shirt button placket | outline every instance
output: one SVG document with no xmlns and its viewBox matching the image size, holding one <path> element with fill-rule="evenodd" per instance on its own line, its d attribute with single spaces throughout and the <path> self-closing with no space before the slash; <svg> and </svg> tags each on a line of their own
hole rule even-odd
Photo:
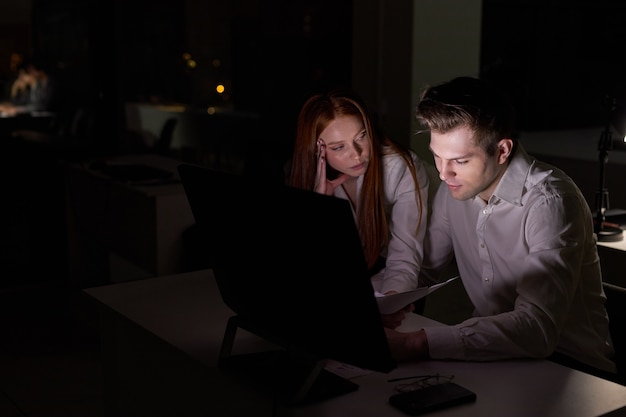
<svg viewBox="0 0 626 417">
<path fill-rule="evenodd" d="M 479 256 L 481 260 L 482 268 L 482 277 L 484 285 L 491 285 L 491 278 L 493 275 L 493 271 L 491 266 L 491 262 L 488 251 L 487 246 L 484 239 L 484 232 L 486 223 L 491 212 L 490 206 L 484 206 L 481 210 L 477 226 L 477 234 L 479 241 Z"/>
</svg>

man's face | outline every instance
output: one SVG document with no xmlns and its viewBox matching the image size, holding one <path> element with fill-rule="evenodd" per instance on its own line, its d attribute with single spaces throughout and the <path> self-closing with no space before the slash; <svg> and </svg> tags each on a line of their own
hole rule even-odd
<svg viewBox="0 0 626 417">
<path fill-rule="evenodd" d="M 431 132 L 430 148 L 433 154 L 435 163 L 438 170 L 440 179 L 446 183 L 453 198 L 460 200 L 466 200 L 478 195 L 486 202 L 493 193 L 506 168 L 507 158 L 511 150 L 498 146 L 495 155 L 490 156 L 481 148 L 474 143 L 473 132 L 468 128 L 463 126 L 446 133 Z"/>
</svg>

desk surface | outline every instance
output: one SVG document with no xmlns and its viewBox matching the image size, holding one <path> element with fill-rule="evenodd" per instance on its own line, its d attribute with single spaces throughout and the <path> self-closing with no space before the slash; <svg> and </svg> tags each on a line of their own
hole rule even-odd
<svg viewBox="0 0 626 417">
<path fill-rule="evenodd" d="M 387 379 L 404 376 L 437 373 L 455 375 L 454 381 L 478 394 L 476 403 L 459 406 L 437 412 L 436 416 L 524 416 L 575 416 L 626 415 L 626 387 L 543 360 L 520 360 L 484 363 L 444 361 L 431 361 L 401 364 L 388 374 L 374 372 L 354 378 L 359 385 L 358 391 L 312 405 L 283 410 L 279 415 L 308 416 L 405 416 L 387 403 L 388 397 L 394 393 L 393 386 Z M 215 369 L 227 318 L 234 314 L 222 303 L 211 270 L 193 272 L 85 289 L 85 293 L 99 303 L 106 312 L 118 315 L 145 329 L 170 345 L 190 356 L 209 369 Z M 417 328 L 430 319 L 412 314 L 401 328 L 408 330 Z M 243 334 L 242 339 L 253 345 L 255 336 Z"/>
<path fill-rule="evenodd" d="M 626 277 L 624 273 L 624 264 L 626 257 L 626 231 L 622 232 L 624 236 L 623 240 L 616 242 L 597 242 L 603 277 L 603 281 L 624 287 L 626 287 Z"/>
<path fill-rule="evenodd" d="M 626 231 L 622 231 L 623 238 L 621 241 L 613 242 L 598 242 L 597 244 L 600 246 L 606 247 L 618 250 L 625 251 L 626 251 Z"/>
</svg>

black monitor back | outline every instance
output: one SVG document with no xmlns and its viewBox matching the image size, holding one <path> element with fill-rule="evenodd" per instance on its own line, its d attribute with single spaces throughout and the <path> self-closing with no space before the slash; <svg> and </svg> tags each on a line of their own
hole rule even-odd
<svg viewBox="0 0 626 417">
<path fill-rule="evenodd" d="M 348 201 L 273 183 L 269 184 L 247 177 L 182 163 L 179 172 L 193 215 L 208 248 L 211 265 L 224 302 L 242 319 L 283 347 L 300 349 L 320 359 L 332 359 L 376 371 L 387 372 L 395 367 L 387 342 L 351 209 Z"/>
</svg>

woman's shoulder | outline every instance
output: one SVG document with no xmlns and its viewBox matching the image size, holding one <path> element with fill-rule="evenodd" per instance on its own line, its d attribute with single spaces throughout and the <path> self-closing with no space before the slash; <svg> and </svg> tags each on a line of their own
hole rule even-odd
<svg viewBox="0 0 626 417">
<path fill-rule="evenodd" d="M 382 153 L 382 161 L 385 166 L 389 168 L 407 166 L 406 160 L 404 155 L 389 146 L 384 146 Z M 411 149 L 406 149 L 408 157 L 412 160 L 413 164 L 418 170 L 422 167 L 423 163 L 419 156 Z"/>
<path fill-rule="evenodd" d="M 429 181 L 427 173 L 424 165 L 417 155 L 412 150 L 409 154 L 410 158 L 413 162 L 412 166 L 405 160 L 404 156 L 397 152 L 387 153 L 382 157 L 382 172 L 385 196 L 387 203 L 392 204 L 402 198 L 410 198 L 407 196 L 414 196 L 414 193 L 428 186 Z"/>
<path fill-rule="evenodd" d="M 408 164 L 403 155 L 391 149 L 391 152 L 383 153 L 382 162 L 383 174 L 388 188 L 391 183 L 397 186 L 401 184 L 409 184 L 414 181 L 413 173 L 421 186 L 429 183 L 428 176 L 424 163 L 414 151 L 409 150 L 409 156 L 413 163 L 413 166 Z"/>
</svg>

